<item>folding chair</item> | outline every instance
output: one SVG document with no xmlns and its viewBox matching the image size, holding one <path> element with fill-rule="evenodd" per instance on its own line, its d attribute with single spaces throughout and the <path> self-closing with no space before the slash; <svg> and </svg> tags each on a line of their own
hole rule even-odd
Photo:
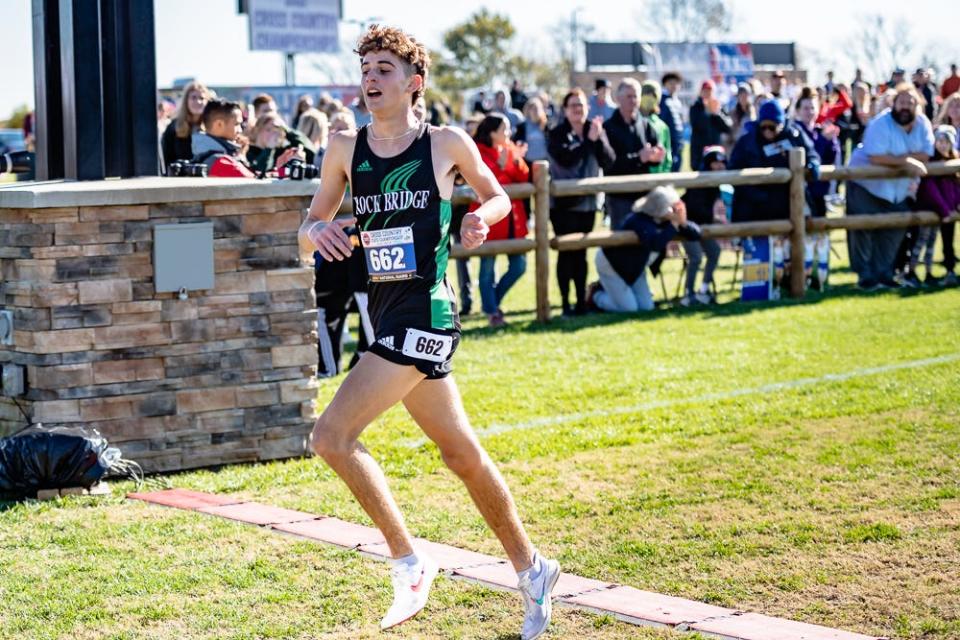
<svg viewBox="0 0 960 640">
<path fill-rule="evenodd" d="M 675 301 L 679 299 L 682 286 L 688 265 L 689 260 L 680 242 L 673 241 L 667 245 L 665 259 L 670 258 L 682 258 L 680 277 L 677 285 L 676 294 L 672 299 L 669 295 L 665 281 L 664 270 L 661 268 L 659 275 L 663 297 L 662 302 L 667 303 Z"/>
<path fill-rule="evenodd" d="M 732 248 L 735 253 L 735 261 L 732 278 L 729 290 L 731 293 L 735 291 L 737 284 L 737 277 L 741 263 L 743 250 L 742 246 L 739 242 L 732 245 Z"/>
</svg>

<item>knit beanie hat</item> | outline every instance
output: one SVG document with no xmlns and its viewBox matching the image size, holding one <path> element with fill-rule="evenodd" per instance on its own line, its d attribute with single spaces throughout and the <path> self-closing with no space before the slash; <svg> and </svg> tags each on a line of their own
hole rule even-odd
<svg viewBox="0 0 960 640">
<path fill-rule="evenodd" d="M 781 125 L 785 122 L 785 115 L 784 110 L 779 101 L 774 98 L 763 103 L 760 107 L 757 120 L 760 122 L 765 121 L 771 121 Z"/>
<path fill-rule="evenodd" d="M 943 136 L 949 140 L 951 147 L 956 147 L 957 137 L 957 133 L 956 128 L 948 124 L 942 124 L 937 126 L 934 132 L 935 140 Z"/>
<path fill-rule="evenodd" d="M 722 162 L 726 164 L 727 159 L 724 147 L 717 145 L 712 145 L 704 148 L 701 166 L 706 170 L 710 170 L 710 165 L 714 162 Z"/>
<path fill-rule="evenodd" d="M 632 211 L 646 214 L 655 219 L 661 219 L 669 215 L 673 207 L 681 198 L 675 189 L 670 186 L 661 186 L 655 188 L 645 196 L 637 200 L 632 207 Z"/>
</svg>

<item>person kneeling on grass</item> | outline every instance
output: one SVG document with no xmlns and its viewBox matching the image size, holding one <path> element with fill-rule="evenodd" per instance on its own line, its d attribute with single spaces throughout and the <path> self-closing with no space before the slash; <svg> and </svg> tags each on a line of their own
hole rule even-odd
<svg viewBox="0 0 960 640">
<path fill-rule="evenodd" d="M 646 278 L 645 271 L 648 265 L 655 276 L 658 272 L 668 244 L 678 234 L 688 241 L 700 240 L 700 229 L 695 223 L 687 221 L 685 205 L 673 187 L 657 187 L 646 196 L 636 201 L 632 209 L 633 213 L 625 220 L 623 230 L 635 232 L 641 244 L 598 249 L 594 260 L 601 281 L 592 284 L 588 297 L 591 303 L 600 310 L 612 312 L 635 312 L 639 310 L 648 311 L 654 309 L 654 303 Z"/>
</svg>

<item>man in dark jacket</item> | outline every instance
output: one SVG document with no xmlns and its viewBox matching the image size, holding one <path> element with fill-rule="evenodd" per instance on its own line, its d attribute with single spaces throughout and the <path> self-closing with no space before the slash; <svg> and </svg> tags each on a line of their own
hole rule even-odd
<svg viewBox="0 0 960 640">
<path fill-rule="evenodd" d="M 806 153 L 806 169 L 810 171 L 814 180 L 819 177 L 820 159 L 810 139 L 796 124 L 785 122 L 785 114 L 779 101 L 771 99 L 761 105 L 756 123 L 747 123 L 744 134 L 740 137 L 732 151 L 729 164 L 731 169 L 760 168 L 789 168 L 789 150 L 799 147 L 804 148 Z M 789 183 L 769 185 L 744 185 L 735 187 L 733 199 L 733 222 L 741 222 L 763 220 L 790 219 Z M 790 259 L 790 247 L 786 238 L 776 237 L 772 239 L 774 244 L 774 260 L 778 282 L 789 283 Z M 809 204 L 810 195 L 807 189 L 806 197 Z"/>
<path fill-rule="evenodd" d="M 648 285 L 645 272 L 648 266 L 654 275 L 658 274 L 667 246 L 678 234 L 689 240 L 700 239 L 700 230 L 696 224 L 687 221 L 684 204 L 673 187 L 657 187 L 635 203 L 634 212 L 626 219 L 623 230 L 633 231 L 640 241 L 639 245 L 601 248 L 595 255 L 595 262 L 600 281 L 592 286 L 589 295 L 590 303 L 601 310 L 611 312 L 622 312 L 651 311 L 655 306 Z"/>
<path fill-rule="evenodd" d="M 704 147 L 722 144 L 722 135 L 732 133 L 732 122 L 729 116 L 722 110 L 719 99 L 714 96 L 715 90 L 715 85 L 713 81 L 708 79 L 703 82 L 698 100 L 690 108 L 691 141 L 690 154 L 692 169 L 699 170 L 701 165 Z"/>
<path fill-rule="evenodd" d="M 923 106 L 924 113 L 930 121 L 933 121 L 937 106 L 935 100 L 936 93 L 933 88 L 927 70 L 923 68 L 917 68 L 913 77 L 913 84 L 924 99 L 925 104 Z"/>
<path fill-rule="evenodd" d="M 666 153 L 665 148 L 659 144 L 656 132 L 650 122 L 639 113 L 639 99 L 641 88 L 638 82 L 631 78 L 624 78 L 617 88 L 617 97 L 618 109 L 604 124 L 610 146 L 615 154 L 615 159 L 606 172 L 608 176 L 646 174 L 661 163 Z M 620 229 L 636 200 L 644 195 L 644 191 L 625 194 L 608 194 L 606 201 L 611 229 Z"/>
<path fill-rule="evenodd" d="M 747 123 L 744 134 L 738 140 L 731 154 L 729 165 L 730 169 L 763 168 L 789 168 L 788 153 L 792 148 L 801 147 L 806 150 L 806 167 L 816 177 L 819 173 L 820 159 L 810 139 L 793 123 L 787 123 L 783 109 L 776 100 L 769 100 L 761 105 L 756 123 Z M 737 222 L 766 220 L 789 219 L 789 183 L 768 185 L 738 185 L 734 191 L 732 221 Z"/>
<path fill-rule="evenodd" d="M 238 103 L 220 99 L 210 99 L 204 109 L 202 119 L 205 132 L 195 132 L 192 136 L 193 163 L 204 163 L 207 167 L 207 175 L 211 177 L 256 177 L 242 156 L 240 146 L 237 141 L 241 133 L 242 114 Z"/>
<path fill-rule="evenodd" d="M 668 72 L 662 78 L 662 86 L 661 107 L 659 116 L 670 129 L 671 137 L 672 164 L 671 171 L 676 172 L 680 170 L 682 159 L 683 140 L 685 123 L 683 115 L 683 106 L 677 94 L 683 79 L 678 73 Z"/>
</svg>

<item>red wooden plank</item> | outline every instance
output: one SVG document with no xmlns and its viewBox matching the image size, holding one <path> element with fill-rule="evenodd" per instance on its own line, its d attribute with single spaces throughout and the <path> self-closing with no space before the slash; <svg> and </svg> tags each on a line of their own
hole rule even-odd
<svg viewBox="0 0 960 640">
<path fill-rule="evenodd" d="M 471 579 L 490 587 L 517 591 L 518 577 L 511 564 L 504 563 L 496 565 L 488 565 L 458 569 L 453 572 L 455 576 L 459 576 Z"/>
<path fill-rule="evenodd" d="M 553 598 L 573 596 L 585 592 L 612 588 L 616 585 L 567 573 L 562 573 L 553 591 Z"/>
<path fill-rule="evenodd" d="M 735 640 L 876 640 L 877 636 L 869 636 L 807 623 L 771 617 L 753 613 L 743 614 L 695 623 L 690 626 L 691 630 L 718 635 Z"/>
<path fill-rule="evenodd" d="M 671 596 L 644 591 L 627 586 L 619 586 L 614 588 L 561 599 L 563 603 L 576 605 L 607 612 L 642 622 L 671 626 L 703 620 L 713 617 L 733 615 L 733 610 Z"/>
<path fill-rule="evenodd" d="M 479 553 L 445 544 L 434 542 L 420 538 L 415 538 L 413 544 L 416 551 L 428 554 L 437 562 L 441 570 L 448 571 L 466 567 L 481 565 L 501 564 L 507 561 L 500 558 Z M 386 558 L 391 556 L 389 549 L 385 543 L 361 545 L 358 550 L 362 552 Z"/>
<path fill-rule="evenodd" d="M 185 489 L 168 489 L 159 491 L 137 493 L 139 492 L 128 493 L 126 498 L 139 500 L 170 507 L 191 510 L 199 509 L 204 507 L 237 504 L 244 501 L 234 497 Z"/>
<path fill-rule="evenodd" d="M 347 548 L 355 548 L 361 545 L 371 545 L 383 542 L 384 538 L 380 532 L 375 528 L 359 525 L 334 518 L 323 518 L 314 520 L 274 525 L 272 528 L 283 532 L 321 541 Z"/>
<path fill-rule="evenodd" d="M 315 519 L 319 516 L 312 514 L 265 505 L 253 502 L 245 502 L 240 504 L 206 507 L 198 509 L 200 512 L 257 525 L 265 525 L 282 524 Z"/>
</svg>

